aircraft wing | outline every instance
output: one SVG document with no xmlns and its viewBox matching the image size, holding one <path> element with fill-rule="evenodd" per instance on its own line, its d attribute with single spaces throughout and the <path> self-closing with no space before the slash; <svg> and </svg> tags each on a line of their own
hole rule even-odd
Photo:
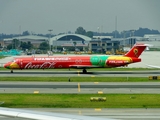
<svg viewBox="0 0 160 120">
<path fill-rule="evenodd" d="M 149 67 L 156 68 L 160 68 L 160 66 L 150 65 L 146 65 Z"/>
<path fill-rule="evenodd" d="M 24 118 L 38 120 L 113 120 L 113 119 L 96 117 L 83 116 L 79 115 L 80 116 L 76 115 L 63 114 L 57 113 L 41 112 L 37 112 L 28 110 L 16 109 L 10 108 L 6 108 L 0 107 L 0 114 L 1 116 L 5 116 L 17 118 Z"/>
</svg>

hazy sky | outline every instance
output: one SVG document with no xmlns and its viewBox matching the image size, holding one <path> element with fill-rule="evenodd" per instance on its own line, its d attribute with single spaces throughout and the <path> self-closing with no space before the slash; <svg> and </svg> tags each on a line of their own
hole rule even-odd
<svg viewBox="0 0 160 120">
<path fill-rule="evenodd" d="M 74 32 L 80 26 L 84 28 L 87 31 L 111 32 L 115 30 L 116 17 L 117 15 L 117 30 L 120 31 L 134 29 L 138 29 L 139 27 L 160 30 L 160 0 L 0 0 L 0 33 L 12 34 L 19 34 L 19 33 L 27 30 L 30 32 L 40 33 L 44 34 L 49 33 L 48 29 L 53 29 L 52 34 L 56 34 L 65 32 L 69 31 Z"/>
</svg>

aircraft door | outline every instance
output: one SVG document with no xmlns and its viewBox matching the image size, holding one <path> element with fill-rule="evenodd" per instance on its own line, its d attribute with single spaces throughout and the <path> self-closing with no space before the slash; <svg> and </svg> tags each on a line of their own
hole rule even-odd
<svg viewBox="0 0 160 120">
<path fill-rule="evenodd" d="M 23 62 L 21 58 L 20 63 L 20 67 L 22 70 L 23 66 Z"/>
</svg>

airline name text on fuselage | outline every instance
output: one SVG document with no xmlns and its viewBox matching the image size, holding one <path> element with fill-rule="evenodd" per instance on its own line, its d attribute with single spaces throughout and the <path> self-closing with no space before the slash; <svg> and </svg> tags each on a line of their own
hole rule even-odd
<svg viewBox="0 0 160 120">
<path fill-rule="evenodd" d="M 109 63 L 125 63 L 125 61 L 117 60 L 109 60 Z"/>
<path fill-rule="evenodd" d="M 35 61 L 41 61 L 42 60 L 43 61 L 48 60 L 46 61 L 55 60 L 69 60 L 71 58 L 65 57 L 56 57 L 52 58 L 34 58 Z"/>
</svg>

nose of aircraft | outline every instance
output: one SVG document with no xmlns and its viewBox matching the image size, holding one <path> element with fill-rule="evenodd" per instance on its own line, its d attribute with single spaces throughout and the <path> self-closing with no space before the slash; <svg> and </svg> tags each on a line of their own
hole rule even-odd
<svg viewBox="0 0 160 120">
<path fill-rule="evenodd" d="M 10 64 L 13 62 L 9 62 L 5 64 L 4 63 L 4 68 L 8 68 L 9 70 L 10 66 Z"/>
</svg>

